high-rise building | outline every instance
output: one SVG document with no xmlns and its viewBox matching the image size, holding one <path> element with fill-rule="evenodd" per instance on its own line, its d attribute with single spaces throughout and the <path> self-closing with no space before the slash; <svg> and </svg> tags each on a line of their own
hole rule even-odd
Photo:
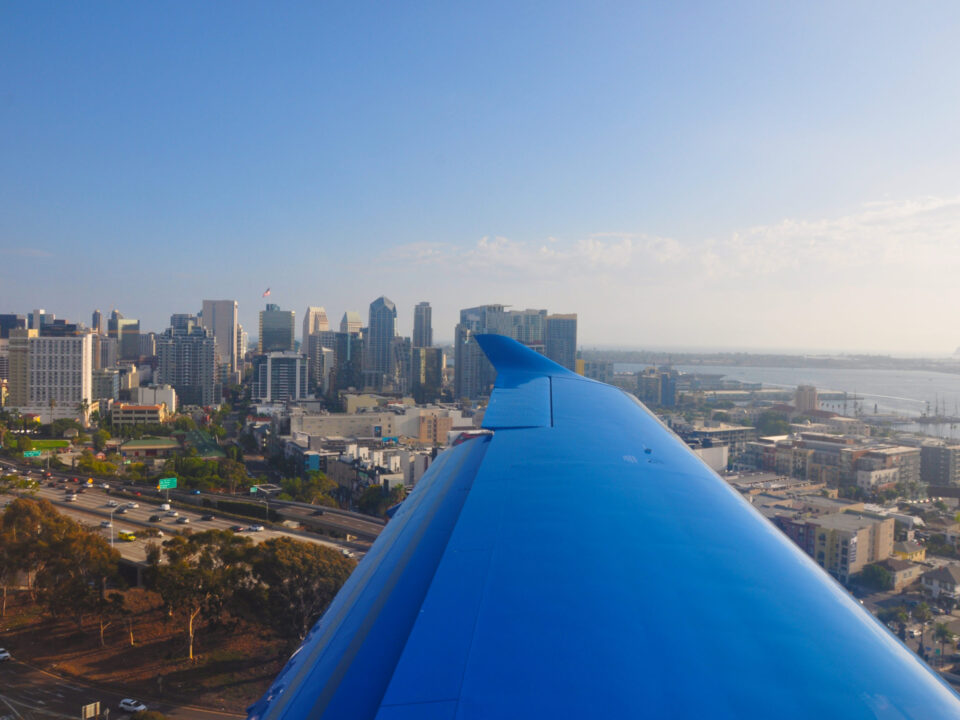
<svg viewBox="0 0 960 720">
<path fill-rule="evenodd" d="M 543 354 L 545 349 L 547 310 L 526 309 L 517 311 L 508 311 L 506 315 L 510 324 L 510 336 L 519 342 Z"/>
<path fill-rule="evenodd" d="M 308 379 L 312 386 L 319 387 L 324 394 L 329 390 L 330 377 L 335 361 L 335 349 L 337 342 L 336 337 L 338 333 L 328 330 L 309 333 L 306 347 L 308 362 Z"/>
<path fill-rule="evenodd" d="M 15 314 L 0 314 L 0 339 L 5 339 L 9 338 L 10 331 L 16 329 L 27 329 L 27 320 L 24 316 Z"/>
<path fill-rule="evenodd" d="M 393 341 L 397 334 L 397 313 L 395 304 L 383 295 L 370 304 L 368 334 L 366 339 L 367 361 L 368 384 L 375 388 L 383 388 L 393 370 L 393 358 L 392 347 Z"/>
<path fill-rule="evenodd" d="M 277 304 L 268 303 L 264 311 L 259 312 L 259 321 L 258 354 L 273 352 L 293 351 L 295 347 L 295 312 L 281 310 Z"/>
<path fill-rule="evenodd" d="M 328 331 L 330 330 L 328 317 L 324 307 L 308 306 L 303 321 L 303 325 L 301 341 L 301 351 L 305 352 L 309 342 L 309 336 L 316 332 Z"/>
<path fill-rule="evenodd" d="M 799 385 L 796 390 L 796 395 L 795 400 L 797 410 L 801 412 L 807 412 L 819 410 L 818 395 L 816 387 L 808 385 Z"/>
<path fill-rule="evenodd" d="M 334 334 L 333 361 L 333 369 L 330 380 L 330 392 L 336 392 L 352 388 L 357 389 L 362 388 L 363 378 L 364 339 L 360 333 L 342 332 Z"/>
<path fill-rule="evenodd" d="M 34 309 L 30 316 L 30 329 L 35 329 L 40 330 L 46 325 L 52 323 L 55 319 L 55 315 L 52 313 L 48 313 L 43 309 Z"/>
<path fill-rule="evenodd" d="M 122 360 L 135 360 L 139 358 L 140 350 L 139 336 L 140 330 L 139 320 L 126 318 L 115 309 L 108 320 L 108 336 L 117 340 L 118 358 Z"/>
<path fill-rule="evenodd" d="M 201 324 L 198 316 L 188 313 L 177 313 L 170 316 L 170 327 L 175 330 L 184 331 L 188 331 L 192 327 Z"/>
<path fill-rule="evenodd" d="M 441 348 L 429 347 L 414 347 L 412 352 L 410 389 L 415 400 L 419 404 L 434 403 L 439 399 L 442 387 L 443 363 L 443 353 Z"/>
<path fill-rule="evenodd" d="M 139 336 L 139 357 L 151 357 L 156 355 L 156 333 L 152 332 L 147 333 L 141 333 Z"/>
<path fill-rule="evenodd" d="M 103 320 L 101 312 L 97 309 L 92 313 L 91 324 L 91 328 L 95 333 L 100 334 L 103 332 Z"/>
<path fill-rule="evenodd" d="M 187 320 L 179 327 L 172 326 L 157 338 L 158 366 L 156 376 L 156 384 L 168 384 L 173 386 L 182 404 L 208 406 L 219 403 L 221 394 L 218 374 L 218 357 L 215 339 L 211 331 Z"/>
<path fill-rule="evenodd" d="M 216 341 L 218 360 L 222 377 L 234 376 L 238 368 L 238 353 L 236 340 L 238 323 L 238 303 L 234 300 L 203 300 L 202 304 L 201 321 L 202 326 L 212 332 Z M 238 381 L 237 377 L 232 377 L 232 381 Z"/>
<path fill-rule="evenodd" d="M 238 324 L 237 329 L 237 370 L 242 371 L 245 356 L 248 350 L 248 335 L 242 325 Z"/>
<path fill-rule="evenodd" d="M 92 385 L 91 335 L 74 325 L 63 324 L 48 335 L 45 330 L 21 329 L 11 331 L 10 344 L 10 394 L 8 404 L 25 414 L 35 414 L 46 422 L 66 418 L 86 418 L 93 400 Z"/>
<path fill-rule="evenodd" d="M 489 362 L 475 339 L 475 335 L 488 333 L 510 335 L 512 325 L 503 305 L 486 305 L 461 310 L 459 322 L 455 330 L 455 342 L 454 389 L 455 399 L 474 399 L 488 392 L 495 379 L 495 370 Z"/>
<path fill-rule="evenodd" d="M 431 347 L 433 343 L 432 318 L 432 309 L 429 302 L 420 302 L 415 306 L 414 313 L 414 322 L 412 342 L 412 348 L 420 348 Z"/>
<path fill-rule="evenodd" d="M 362 332 L 363 322 L 362 318 L 358 312 L 354 311 L 346 311 L 341 319 L 340 328 L 340 333 L 350 333 L 357 334 Z"/>
<path fill-rule="evenodd" d="M 119 399 L 120 385 L 120 371 L 114 368 L 109 368 L 105 369 L 94 369 L 92 372 L 92 395 L 95 401 L 114 401 Z"/>
<path fill-rule="evenodd" d="M 254 381 L 252 389 L 252 397 L 255 401 L 266 402 L 283 402 L 289 400 L 298 400 L 307 397 L 307 359 L 296 351 L 266 353 L 256 358 Z"/>
<path fill-rule="evenodd" d="M 921 481 L 926 484 L 943 486 L 950 485 L 960 485 L 960 445 L 929 444 L 921 446 Z"/>
<path fill-rule="evenodd" d="M 548 358 L 574 372 L 576 367 L 577 314 L 553 314 L 546 317 L 545 353 Z"/>
</svg>

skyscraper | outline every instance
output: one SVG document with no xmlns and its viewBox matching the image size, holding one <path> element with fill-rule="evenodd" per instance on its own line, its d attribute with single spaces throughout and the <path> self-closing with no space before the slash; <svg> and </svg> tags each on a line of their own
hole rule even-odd
<svg viewBox="0 0 960 720">
<path fill-rule="evenodd" d="M 455 399 L 474 399 L 488 391 L 495 378 L 495 371 L 474 338 L 475 335 L 488 333 L 511 335 L 511 322 L 504 305 L 486 305 L 461 310 L 459 322 L 455 330 L 455 380 L 454 387 Z"/>
<path fill-rule="evenodd" d="M 367 365 L 365 369 L 369 374 L 369 384 L 376 388 L 383 388 L 385 377 L 391 374 L 393 369 L 392 356 L 392 343 L 397 334 L 397 314 L 395 304 L 383 295 L 371 303 L 369 310 L 369 322 L 367 344 Z"/>
<path fill-rule="evenodd" d="M 301 399 L 307 396 L 307 359 L 297 352 L 288 351 L 286 352 L 272 352 L 258 357 L 255 362 L 254 381 L 252 387 L 252 398 L 257 401 L 270 402 L 281 402 Z"/>
<path fill-rule="evenodd" d="M 343 316 L 340 325 L 340 333 L 359 333 L 362 331 L 363 323 L 362 318 L 358 312 L 354 311 L 346 311 Z"/>
<path fill-rule="evenodd" d="M 440 396 L 442 385 L 443 361 L 443 353 L 441 348 L 427 347 L 420 347 L 412 349 L 411 376 L 410 389 L 415 400 L 419 404 L 435 403 Z"/>
<path fill-rule="evenodd" d="M 237 381 L 238 355 L 236 338 L 238 322 L 238 303 L 234 300 L 202 300 L 201 325 L 213 333 L 216 343 L 218 358 L 218 363 L 222 371 L 221 376 L 226 377 L 229 373 L 233 381 Z"/>
<path fill-rule="evenodd" d="M 220 387 L 217 376 L 218 360 L 216 342 L 211 331 L 189 320 L 189 316 L 173 316 L 182 320 L 178 327 L 173 325 L 157 338 L 156 346 L 158 359 L 157 384 L 172 384 L 182 404 L 189 405 L 209 406 L 220 402 Z"/>
<path fill-rule="evenodd" d="M 140 325 L 138 320 L 126 318 L 114 308 L 108 321 L 108 336 L 116 340 L 118 357 L 122 360 L 134 360 L 139 357 L 140 343 L 139 339 Z"/>
<path fill-rule="evenodd" d="M 259 312 L 259 321 L 258 354 L 264 354 L 270 352 L 294 351 L 295 347 L 295 312 L 281 310 L 277 304 L 268 303 L 264 311 Z"/>
<path fill-rule="evenodd" d="M 102 334 L 103 330 L 102 315 L 98 308 L 92 313 L 91 324 L 92 331 L 98 334 Z"/>
<path fill-rule="evenodd" d="M 577 328 L 577 314 L 554 314 L 546 316 L 546 328 L 545 353 L 548 358 L 570 370 L 575 372 L 576 360 Z"/>
<path fill-rule="evenodd" d="M 301 344 L 301 352 L 306 352 L 309 342 L 309 336 L 314 333 L 329 330 L 329 321 L 324 307 L 308 306 L 304 317 Z"/>
<path fill-rule="evenodd" d="M 412 342 L 412 348 L 418 348 L 431 347 L 433 343 L 432 320 L 432 309 L 429 302 L 420 302 L 415 306 L 414 315 L 414 324 Z"/>
</svg>

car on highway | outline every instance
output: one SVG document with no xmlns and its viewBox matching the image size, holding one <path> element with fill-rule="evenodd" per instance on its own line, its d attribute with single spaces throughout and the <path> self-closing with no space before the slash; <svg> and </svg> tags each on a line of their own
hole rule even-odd
<svg viewBox="0 0 960 720">
<path fill-rule="evenodd" d="M 156 515 L 151 515 L 149 518 L 149 522 L 160 522 L 162 519 L 160 515 L 154 514 Z"/>
<path fill-rule="evenodd" d="M 201 520 L 206 521 L 211 521 L 215 519 L 215 515 L 207 513 L 209 514 L 204 514 L 201 518 Z"/>
<path fill-rule="evenodd" d="M 179 515 L 178 511 L 174 510 L 169 510 L 164 514 L 168 517 L 176 517 Z"/>
<path fill-rule="evenodd" d="M 259 532 L 265 530 L 264 526 L 258 524 L 255 524 L 248 526 L 247 529 L 250 532 Z"/>
<path fill-rule="evenodd" d="M 0 648 L 0 661 L 8 661 L 12 659 L 11 655 L 5 648 Z"/>
<path fill-rule="evenodd" d="M 72 494 L 67 494 L 64 498 L 66 502 L 77 502 L 77 495 L 74 493 L 70 493 Z"/>
<path fill-rule="evenodd" d="M 105 482 L 103 482 L 99 484 L 102 489 L 109 489 L 110 487 L 109 483 Z"/>
<path fill-rule="evenodd" d="M 114 511 L 118 514 L 124 514 L 128 511 L 126 507 L 119 507 Z"/>
<path fill-rule="evenodd" d="M 179 517 L 176 522 L 179 524 L 187 524 L 190 522 L 190 518 L 185 516 L 181 517 Z"/>
<path fill-rule="evenodd" d="M 201 493 L 201 491 L 197 489 L 191 491 L 191 494 L 196 495 L 200 495 Z"/>
<path fill-rule="evenodd" d="M 135 502 L 127 502 L 125 507 L 132 509 L 137 509 L 139 508 L 139 504 Z"/>
<path fill-rule="evenodd" d="M 81 486 L 77 488 L 76 487 L 75 492 L 80 493 L 84 493 L 86 490 L 86 488 L 82 486 Z"/>
<path fill-rule="evenodd" d="M 100 522 L 100 527 L 103 528 L 107 528 L 107 529 L 112 527 L 112 522 L 108 520 L 107 520 Z"/>
<path fill-rule="evenodd" d="M 129 541 L 131 542 L 136 540 L 136 535 L 132 531 L 124 530 L 120 530 L 118 533 L 118 539 L 125 541 Z"/>
<path fill-rule="evenodd" d="M 321 509 L 319 509 L 314 511 L 310 514 L 313 516 L 320 516 L 324 514 L 324 511 Z"/>
<path fill-rule="evenodd" d="M 118 501 L 112 499 L 108 501 L 107 501 L 106 505 L 109 507 L 118 507 L 119 505 Z"/>
<path fill-rule="evenodd" d="M 230 530 L 236 533 L 242 532 L 244 531 L 244 527 L 239 525 L 234 525 L 229 527 Z"/>
<path fill-rule="evenodd" d="M 130 712 L 143 712 L 147 710 L 147 706 L 141 702 L 130 698 L 125 698 L 120 701 L 119 706 L 119 710 Z"/>
<path fill-rule="evenodd" d="M 57 487 L 57 483 L 55 482 L 49 482 L 47 485 L 48 488 L 55 488 Z"/>
</svg>

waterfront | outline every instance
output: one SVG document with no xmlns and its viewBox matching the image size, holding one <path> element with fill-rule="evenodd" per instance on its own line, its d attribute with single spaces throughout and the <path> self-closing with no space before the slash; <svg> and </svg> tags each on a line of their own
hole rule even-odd
<svg viewBox="0 0 960 720">
<path fill-rule="evenodd" d="M 840 402 L 826 402 L 821 405 L 823 409 L 851 416 L 855 414 L 854 395 L 860 404 L 864 415 L 893 415 L 916 418 L 927 412 L 933 413 L 938 405 L 942 414 L 960 416 L 960 375 L 925 371 L 893 370 L 860 370 L 813 368 L 678 365 L 674 368 L 683 373 L 718 374 L 726 378 L 746 382 L 761 382 L 765 388 L 793 388 L 801 384 L 814 385 L 821 392 L 844 392 L 848 393 L 847 408 Z M 960 425 L 907 423 L 895 426 L 900 430 L 940 437 L 960 438 Z M 647 366 L 640 364 L 619 363 L 615 365 L 616 372 L 637 372 Z"/>
</svg>

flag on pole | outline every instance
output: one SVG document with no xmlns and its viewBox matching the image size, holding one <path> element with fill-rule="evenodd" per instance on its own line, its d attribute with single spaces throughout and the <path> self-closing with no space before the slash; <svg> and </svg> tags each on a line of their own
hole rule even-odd
<svg viewBox="0 0 960 720">
<path fill-rule="evenodd" d="M 271 291 L 269 287 L 268 287 L 264 293 L 263 292 L 262 297 L 266 297 L 269 296 Z"/>
</svg>

